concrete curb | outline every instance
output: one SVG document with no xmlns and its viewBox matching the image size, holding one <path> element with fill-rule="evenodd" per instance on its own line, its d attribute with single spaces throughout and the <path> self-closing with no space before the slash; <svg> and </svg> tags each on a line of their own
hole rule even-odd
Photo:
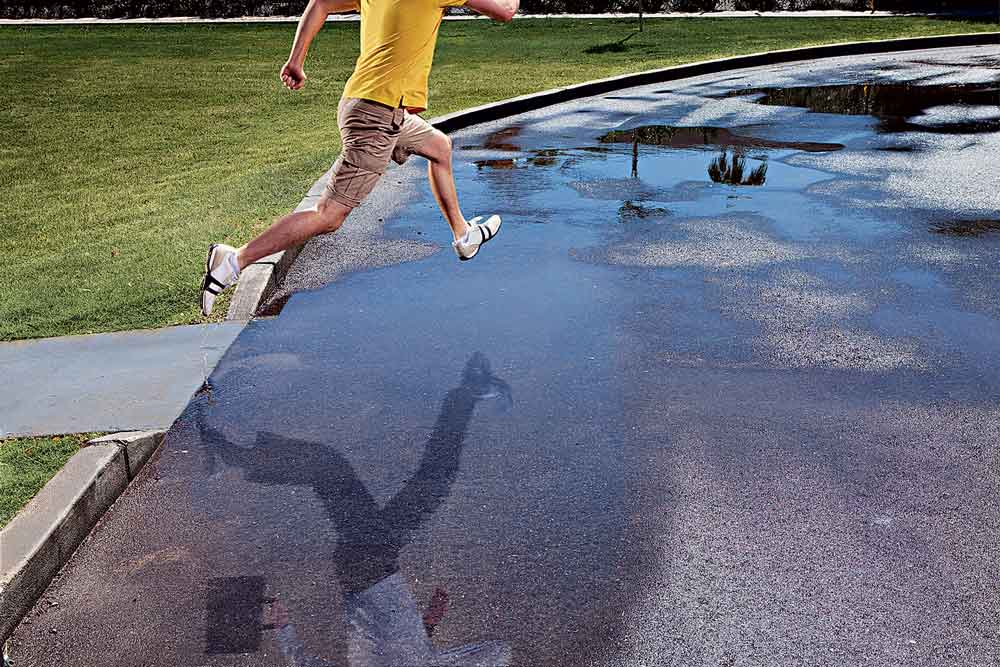
<svg viewBox="0 0 1000 667">
<path fill-rule="evenodd" d="M 7 639 L 93 527 L 125 489 L 163 440 L 164 431 L 134 431 L 114 434 L 93 440 L 85 447 L 79 450 L 11 522 L 0 531 L 0 644 Z"/>
<path fill-rule="evenodd" d="M 433 118 L 429 122 L 443 132 L 450 133 L 472 126 L 539 109 L 548 106 L 628 88 L 732 70 L 823 58 L 886 53 L 934 48 L 989 45 L 1000 43 L 1000 32 L 989 32 L 831 44 L 765 52 L 698 62 L 612 77 L 508 99 Z M 244 269 L 227 315 L 228 319 L 251 319 L 264 301 L 276 288 L 302 249 L 301 245 L 282 253 L 278 253 Z M 304 210 L 314 205 L 330 175 L 329 171 L 316 182 L 295 210 Z"/>
</svg>

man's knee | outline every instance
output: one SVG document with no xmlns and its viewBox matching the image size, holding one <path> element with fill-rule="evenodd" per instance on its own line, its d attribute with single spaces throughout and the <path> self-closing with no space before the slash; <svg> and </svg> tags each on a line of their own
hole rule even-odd
<svg viewBox="0 0 1000 667">
<path fill-rule="evenodd" d="M 444 151 L 450 156 L 453 147 L 453 143 L 451 137 L 441 132 L 436 130 L 442 144 Z"/>
<path fill-rule="evenodd" d="M 435 129 L 432 135 L 420 148 L 419 153 L 428 159 L 438 162 L 446 161 L 450 161 L 452 154 L 452 142 L 451 137 Z"/>
<path fill-rule="evenodd" d="M 324 233 L 330 233 L 335 231 L 340 228 L 352 208 L 330 197 L 322 197 L 318 203 L 316 210 L 320 217 L 323 227 Z"/>
</svg>

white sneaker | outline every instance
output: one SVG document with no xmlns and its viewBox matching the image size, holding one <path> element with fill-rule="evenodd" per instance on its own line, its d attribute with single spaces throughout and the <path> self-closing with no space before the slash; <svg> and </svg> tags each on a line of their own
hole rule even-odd
<svg viewBox="0 0 1000 667">
<path fill-rule="evenodd" d="M 205 276 L 203 281 L 201 295 L 201 307 L 203 315 L 207 316 L 211 314 L 216 297 L 224 290 L 236 282 L 239 275 L 238 265 L 236 259 L 236 249 L 230 246 L 222 244 L 212 244 L 209 249 L 206 264 Z"/>
<path fill-rule="evenodd" d="M 481 246 L 493 238 L 498 232 L 502 224 L 501 219 L 498 215 L 492 215 L 484 222 L 480 223 L 484 216 L 478 216 L 468 221 L 469 229 L 464 237 L 453 241 L 453 248 L 461 261 L 466 261 L 473 258 L 478 252 Z"/>
</svg>

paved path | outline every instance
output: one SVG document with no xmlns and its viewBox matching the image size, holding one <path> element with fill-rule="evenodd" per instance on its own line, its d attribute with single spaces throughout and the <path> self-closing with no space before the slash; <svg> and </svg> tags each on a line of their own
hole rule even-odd
<svg viewBox="0 0 1000 667">
<path fill-rule="evenodd" d="M 245 325 L 241 321 L 228 323 L 171 327 L 163 329 L 53 338 L 0 344 L 0 366 L 5 374 L 0 390 L 0 437 L 105 431 L 163 429 L 171 425 Z"/>
<path fill-rule="evenodd" d="M 785 65 L 637 89 L 538 112 L 459 134 L 457 174 L 468 212 L 497 209 L 506 216 L 500 237 L 471 262 L 459 264 L 449 251 L 338 276 L 333 286 L 294 295 L 278 318 L 250 324 L 170 433 L 162 450 L 100 524 L 13 638 L 17 665 L 573 665 L 845 665 L 987 667 L 998 665 L 1000 456 L 1000 314 L 996 299 L 1000 245 L 994 161 L 1000 142 L 995 93 L 1000 74 L 1000 49 L 992 47 Z M 423 247 L 448 240 L 416 160 L 393 174 L 418 192 L 387 217 L 386 236 Z"/>
</svg>

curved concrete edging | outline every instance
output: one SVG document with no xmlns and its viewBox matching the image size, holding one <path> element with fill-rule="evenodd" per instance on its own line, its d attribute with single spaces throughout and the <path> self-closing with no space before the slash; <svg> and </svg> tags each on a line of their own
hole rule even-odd
<svg viewBox="0 0 1000 667">
<path fill-rule="evenodd" d="M 1000 32 L 986 32 L 819 45 L 751 54 L 697 62 L 611 77 L 507 99 L 437 117 L 429 120 L 435 127 L 446 133 L 553 105 L 623 89 L 727 71 L 807 60 L 936 48 L 1000 44 Z M 282 253 L 278 253 L 244 269 L 226 318 L 248 320 L 253 317 L 263 300 L 275 290 L 301 250 L 303 244 Z M 296 210 L 306 209 L 315 204 L 330 174 L 329 170 L 313 186 Z"/>
<path fill-rule="evenodd" d="M 43 593 L 96 523 L 124 491 L 163 441 L 164 431 L 133 431 L 113 434 L 94 439 L 74 454 L 64 466 L 41 490 L 0 532 L 0 645 L 5 641 Z"/>
</svg>

